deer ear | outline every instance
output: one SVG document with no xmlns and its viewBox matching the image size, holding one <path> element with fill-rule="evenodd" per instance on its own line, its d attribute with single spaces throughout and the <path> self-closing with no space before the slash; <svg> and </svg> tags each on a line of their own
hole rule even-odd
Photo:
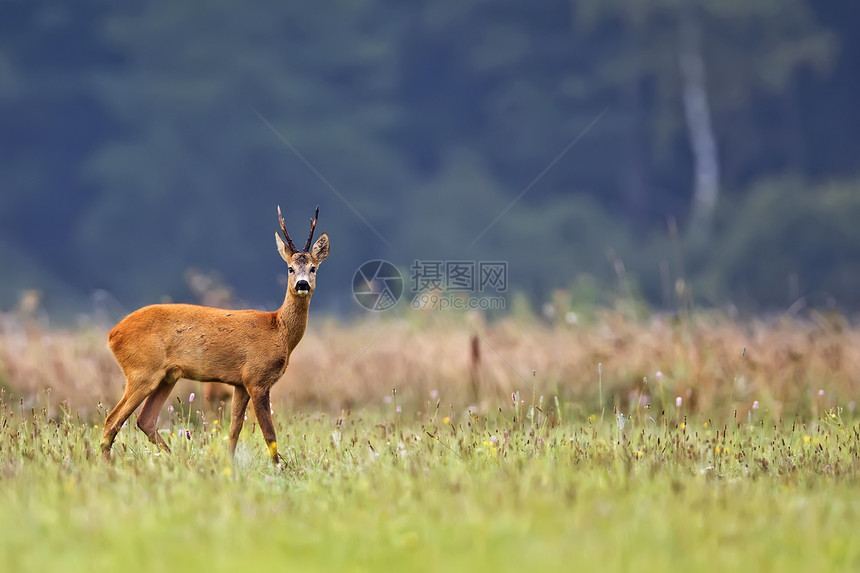
<svg viewBox="0 0 860 573">
<path fill-rule="evenodd" d="M 279 253 L 286 263 L 290 264 L 290 258 L 292 254 L 288 246 L 276 231 L 275 234 L 276 242 L 276 246 Z"/>
<path fill-rule="evenodd" d="M 329 254 L 330 245 L 329 242 L 329 238 L 327 234 L 323 233 L 312 246 L 311 253 L 312 257 L 320 264 Z"/>
</svg>

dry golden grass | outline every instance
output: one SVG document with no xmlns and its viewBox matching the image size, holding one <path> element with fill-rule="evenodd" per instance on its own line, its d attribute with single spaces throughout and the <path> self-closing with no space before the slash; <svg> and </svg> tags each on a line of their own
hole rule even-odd
<svg viewBox="0 0 860 573">
<path fill-rule="evenodd" d="M 275 400 L 309 410 L 334 410 L 384 404 L 397 388 L 396 402 L 418 408 L 429 402 L 492 409 L 508 402 L 513 391 L 524 397 L 543 396 L 554 404 L 556 395 L 565 412 L 585 416 L 617 405 L 624 413 L 636 408 L 671 409 L 680 395 L 684 411 L 745 416 L 755 401 L 769 415 L 811 418 L 836 405 L 853 414 L 860 369 L 860 330 L 837 317 L 811 316 L 802 321 L 788 320 L 737 322 L 703 314 L 685 322 L 659 316 L 643 322 L 627 320 L 621 314 L 606 312 L 590 325 L 547 324 L 507 319 L 488 324 L 474 316 L 451 314 L 437 316 L 385 317 L 345 324 L 315 316 L 274 393 Z M 34 322 L 9 314 L 0 316 L 0 385 L 27 404 L 48 399 L 54 409 L 63 402 L 82 415 L 94 415 L 100 402 L 110 408 L 122 393 L 124 380 L 106 345 L 106 327 L 77 330 L 39 328 Z M 174 394 L 185 400 L 190 392 L 200 392 L 198 384 L 182 381 Z M 472 338 L 476 336 L 480 363 L 473 366 Z"/>
</svg>

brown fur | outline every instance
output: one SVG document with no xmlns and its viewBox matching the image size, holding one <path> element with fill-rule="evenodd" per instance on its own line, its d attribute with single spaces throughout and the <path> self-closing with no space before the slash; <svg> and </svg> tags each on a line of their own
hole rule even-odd
<svg viewBox="0 0 860 573">
<path fill-rule="evenodd" d="M 230 399 L 232 387 L 223 384 L 213 383 L 203 383 L 201 390 L 204 401 L 204 408 L 207 415 L 216 418 L 219 416 L 221 406 L 225 404 Z"/>
<path fill-rule="evenodd" d="M 157 416 L 177 380 L 183 378 L 205 382 L 218 382 L 230 385 L 234 388 L 230 430 L 230 448 L 233 453 L 243 424 L 246 405 L 251 402 L 271 456 L 276 463 L 279 458 L 270 407 L 270 389 L 286 370 L 290 356 L 305 332 L 310 301 L 315 285 L 315 268 L 328 254 L 328 237 L 324 233 L 313 246 L 311 253 L 296 253 L 279 240 L 278 248 L 290 269 L 287 291 L 283 305 L 278 311 L 228 310 L 185 304 L 161 304 L 144 307 L 130 314 L 116 325 L 108 334 L 108 344 L 127 379 L 125 394 L 106 418 L 101 447 L 104 456 L 109 457 L 111 447 L 117 433 L 131 413 L 145 400 L 137 425 L 153 443 L 170 450 L 156 429 Z M 302 295 L 295 290 L 300 279 L 309 282 L 310 291 Z"/>
</svg>

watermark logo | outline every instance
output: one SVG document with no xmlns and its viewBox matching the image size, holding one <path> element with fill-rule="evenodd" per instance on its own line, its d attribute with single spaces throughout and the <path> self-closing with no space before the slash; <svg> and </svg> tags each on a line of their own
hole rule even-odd
<svg viewBox="0 0 860 573">
<path fill-rule="evenodd" d="M 403 293 L 404 287 L 404 281 L 402 275 L 395 265 L 385 260 L 372 260 L 363 264 L 357 269 L 352 282 L 352 288 L 355 300 L 363 307 L 372 311 L 382 311 L 390 309 L 396 305 Z"/>
<path fill-rule="evenodd" d="M 411 308 L 436 310 L 505 309 L 505 294 L 508 288 L 507 262 L 503 261 L 433 260 L 415 260 L 410 268 Z M 403 294 L 404 282 L 401 274 L 394 265 L 386 261 L 374 260 L 364 264 L 357 270 L 353 280 L 353 292 L 357 302 L 365 308 L 375 311 L 387 310 L 395 306 Z"/>
</svg>

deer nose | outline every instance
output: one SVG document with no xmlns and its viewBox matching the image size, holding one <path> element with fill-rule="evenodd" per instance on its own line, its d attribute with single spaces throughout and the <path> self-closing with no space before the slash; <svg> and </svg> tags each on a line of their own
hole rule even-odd
<svg viewBox="0 0 860 573">
<path fill-rule="evenodd" d="M 295 287 L 296 291 L 310 291 L 310 286 L 307 280 L 301 280 L 297 282 Z"/>
</svg>

